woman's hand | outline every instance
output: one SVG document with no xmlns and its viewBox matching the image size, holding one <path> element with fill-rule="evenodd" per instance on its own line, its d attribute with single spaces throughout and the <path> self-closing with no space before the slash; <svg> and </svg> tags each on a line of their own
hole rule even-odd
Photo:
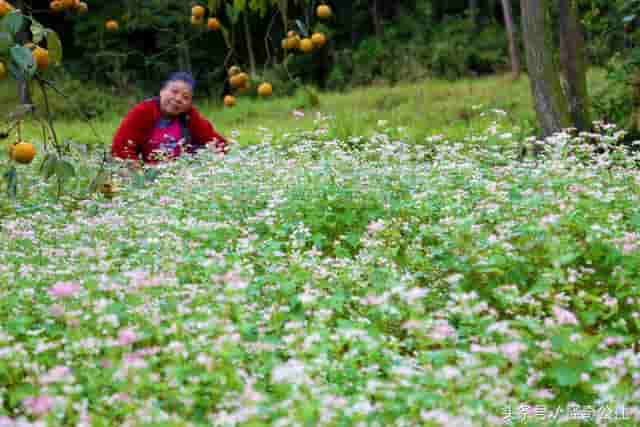
<svg viewBox="0 0 640 427">
<path fill-rule="evenodd" d="M 229 151 L 229 147 L 226 143 L 221 143 L 221 141 L 215 139 L 213 140 L 212 140 L 207 143 L 215 153 L 220 154 L 227 154 Z"/>
</svg>

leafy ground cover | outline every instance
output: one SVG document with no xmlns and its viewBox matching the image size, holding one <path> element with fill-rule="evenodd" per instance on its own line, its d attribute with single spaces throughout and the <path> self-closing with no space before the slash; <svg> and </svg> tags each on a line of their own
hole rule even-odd
<svg viewBox="0 0 640 427">
<path fill-rule="evenodd" d="M 604 125 L 598 134 L 565 134 L 545 142 L 528 139 L 526 84 L 519 82 L 510 93 L 500 91 L 507 81 L 495 78 L 478 82 L 432 83 L 324 96 L 321 108 L 311 111 L 297 99 L 247 103 L 222 115 L 205 104 L 202 109 L 235 141 L 232 153 L 223 159 L 209 152 L 156 168 L 145 182 L 117 167 L 113 172 L 120 192 L 112 200 L 101 196 L 79 200 L 68 195 L 83 191 L 98 167 L 99 150 L 78 154 L 77 172 L 59 199 L 57 185 L 38 176 L 39 162 L 19 168 L 18 200 L 0 199 L 0 426 L 73 426 L 304 425 L 348 426 L 639 425 L 640 262 L 640 178 L 636 158 L 619 146 L 617 128 Z M 93 135 L 80 123 L 65 123 L 59 133 L 91 147 Z M 118 123 L 116 117 L 94 124 L 99 134 L 110 134 Z"/>
<path fill-rule="evenodd" d="M 380 122 L 368 137 L 335 138 L 329 133 L 334 116 L 316 116 L 315 129 L 276 136 L 263 127 L 260 143 L 237 149 L 224 159 L 210 153 L 161 166 L 153 182 L 131 182 L 127 173 L 117 174 L 121 191 L 114 199 L 93 198 L 77 203 L 68 198 L 54 199 L 55 189 L 37 179 L 20 187 L 18 202 L 3 201 L 0 251 L 0 425 L 165 426 L 210 425 L 327 425 L 468 426 L 485 425 L 637 425 L 639 421 L 640 233 L 640 177 L 633 158 L 616 147 L 616 130 L 606 127 L 599 135 L 560 135 L 550 141 L 519 141 L 503 111 L 484 111 L 492 125 L 457 141 L 436 133 L 417 144 L 406 144 L 406 130 Z"/>
</svg>

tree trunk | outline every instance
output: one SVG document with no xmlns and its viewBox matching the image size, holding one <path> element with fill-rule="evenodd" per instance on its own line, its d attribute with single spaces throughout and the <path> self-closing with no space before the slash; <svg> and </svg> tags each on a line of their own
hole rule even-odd
<svg viewBox="0 0 640 427">
<path fill-rule="evenodd" d="M 250 71 L 251 75 L 256 75 L 256 61 L 254 52 L 253 48 L 252 37 L 249 21 L 249 11 L 245 9 L 244 16 L 244 25 L 245 35 L 249 59 Z"/>
<path fill-rule="evenodd" d="M 629 122 L 626 127 L 630 129 L 636 135 L 640 133 L 640 71 L 636 71 L 630 78 L 630 82 L 632 89 L 632 104 L 633 108 L 631 117 Z"/>
<path fill-rule="evenodd" d="M 477 30 L 478 26 L 478 17 L 479 13 L 478 0 L 469 0 L 469 14 L 472 25 L 473 30 Z"/>
<path fill-rule="evenodd" d="M 33 105 L 28 79 L 17 79 L 17 90 L 18 94 L 21 104 L 26 105 Z M 23 28 L 16 34 L 17 42 L 23 45 L 30 41 L 29 35 L 29 31 L 27 29 L 28 22 L 29 21 L 25 20 L 25 24 L 23 24 Z M 25 10 L 25 4 L 24 0 L 16 0 L 16 8 L 23 11 Z"/>
<path fill-rule="evenodd" d="M 360 34 L 358 25 L 356 25 L 356 21 L 355 17 L 358 9 L 358 4 L 354 1 L 350 3 L 350 8 L 348 17 L 350 22 L 349 26 L 351 29 L 350 33 L 351 43 L 351 49 L 355 49 L 360 39 Z"/>
<path fill-rule="evenodd" d="M 564 87 L 572 120 L 576 128 L 580 130 L 587 130 L 591 128 L 590 108 L 587 85 L 587 67 L 585 59 L 583 34 L 579 20 L 577 0 L 558 0 L 559 12 L 559 24 L 560 58 L 561 69 L 564 79 Z"/>
<path fill-rule="evenodd" d="M 512 9 L 511 0 L 502 0 L 502 6 L 505 24 L 507 32 L 509 43 L 510 59 L 513 78 L 518 79 L 520 75 L 521 69 L 520 53 L 519 52 L 516 39 L 516 32 Z"/>
<path fill-rule="evenodd" d="M 369 6 L 369 10 L 374 28 L 376 37 L 381 37 L 383 33 L 383 29 L 380 17 L 380 12 L 379 7 L 378 0 L 370 0 Z"/>
<path fill-rule="evenodd" d="M 521 0 L 523 31 L 525 42 L 527 64 L 531 85 L 531 89 L 537 115 L 544 136 L 549 136 L 556 132 L 560 131 L 570 125 L 570 116 L 566 100 L 562 91 L 557 66 L 553 57 L 555 52 L 550 34 L 550 26 L 547 21 L 549 8 L 549 0 Z"/>
<path fill-rule="evenodd" d="M 278 0 L 278 6 L 282 19 L 285 34 L 288 30 L 288 0 Z"/>
</svg>

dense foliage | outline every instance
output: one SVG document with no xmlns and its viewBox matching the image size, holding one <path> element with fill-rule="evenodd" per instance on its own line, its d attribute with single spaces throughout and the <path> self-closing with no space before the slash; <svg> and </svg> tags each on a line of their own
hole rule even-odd
<svg viewBox="0 0 640 427">
<path fill-rule="evenodd" d="M 620 134 L 605 126 L 600 134 L 561 135 L 547 142 L 528 141 L 543 154 L 533 159 L 502 123 L 503 111 L 485 111 L 497 119 L 489 129 L 460 141 L 434 134 L 417 145 L 406 145 L 403 129 L 389 128 L 382 121 L 374 137 L 339 140 L 325 137 L 334 117 L 319 117 L 316 131 L 276 138 L 265 128 L 262 142 L 222 158 L 207 153 L 160 167 L 154 183 L 139 186 L 119 177 L 122 192 L 113 199 L 96 198 L 77 203 L 67 197 L 52 203 L 50 184 L 36 182 L 20 187 L 21 204 L 0 200 L 0 284 L 0 321 L 0 424 L 9 426 L 48 425 L 106 426 L 271 425 L 410 425 L 443 426 L 500 425 L 504 419 L 520 426 L 526 419 L 541 425 L 587 421 L 632 426 L 640 421 L 637 341 L 640 333 L 639 207 L 640 179 L 632 160 L 613 147 Z"/>
<path fill-rule="evenodd" d="M 296 20 L 325 31 L 331 41 L 326 51 L 307 57 L 296 58 L 290 68 L 293 73 L 322 87 L 337 88 L 380 81 L 391 82 L 416 78 L 429 73 L 450 77 L 459 77 L 471 72 L 484 73 L 503 69 L 507 61 L 507 47 L 499 4 L 494 1 L 483 5 L 476 25 L 469 21 L 466 1 L 451 2 L 424 0 L 403 0 L 389 4 L 378 0 L 379 8 L 374 16 L 370 1 L 328 2 L 335 11 L 330 22 L 317 22 L 313 18 L 313 9 L 317 1 L 289 1 L 286 30 L 297 28 Z M 258 62 L 286 80 L 284 71 L 277 68 L 284 56 L 279 43 L 285 28 L 278 8 L 272 3 L 266 12 L 252 12 L 246 5 L 235 24 L 229 16 L 228 9 L 221 8 L 214 12 L 229 31 L 233 49 L 232 55 L 227 57 L 229 47 L 221 33 L 201 31 L 189 23 L 191 4 L 178 0 L 127 0 L 91 3 L 91 14 L 79 18 L 69 16 L 61 22 L 59 15 L 42 14 L 41 19 L 60 29 L 67 52 L 65 66 L 84 81 L 107 82 L 118 88 L 129 90 L 142 84 L 150 91 L 156 88 L 159 78 L 174 68 L 190 68 L 211 93 L 221 93 L 225 61 L 248 65 L 246 37 L 241 24 L 245 12 L 250 22 L 253 49 Z M 104 23 L 110 18 L 120 21 L 120 31 L 113 33 L 104 30 Z M 43 5 L 33 9 L 46 9 L 44 0 L 34 2 Z"/>
</svg>

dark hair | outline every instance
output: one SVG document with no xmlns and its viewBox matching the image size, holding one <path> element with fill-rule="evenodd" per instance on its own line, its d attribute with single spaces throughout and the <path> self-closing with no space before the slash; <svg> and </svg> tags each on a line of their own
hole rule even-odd
<svg viewBox="0 0 640 427">
<path fill-rule="evenodd" d="M 196 81 L 191 73 L 187 72 L 179 71 L 181 72 L 175 72 L 171 74 L 167 80 L 163 83 L 162 88 L 164 88 L 170 83 L 174 81 L 182 81 L 189 85 L 194 92 L 196 85 Z"/>
</svg>

